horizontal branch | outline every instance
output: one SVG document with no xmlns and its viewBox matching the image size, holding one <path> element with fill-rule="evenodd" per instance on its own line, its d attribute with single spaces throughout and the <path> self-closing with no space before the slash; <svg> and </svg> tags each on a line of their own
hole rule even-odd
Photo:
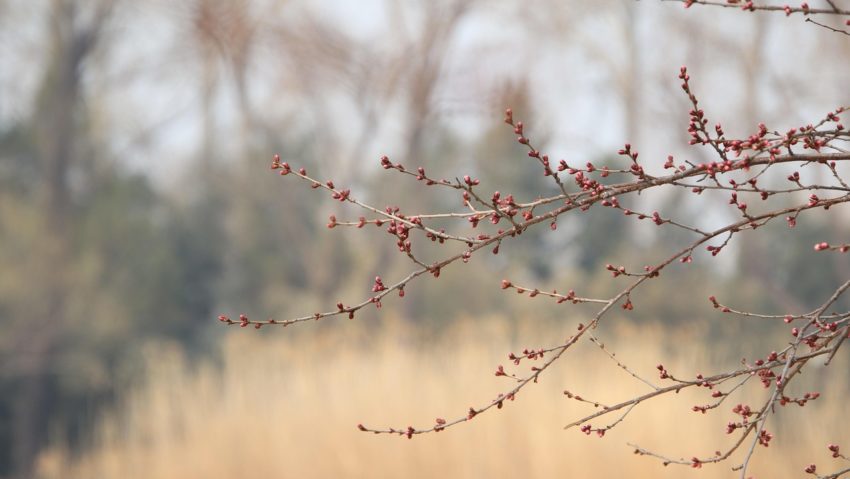
<svg viewBox="0 0 850 479">
<path fill-rule="evenodd" d="M 839 15 L 850 15 L 850 10 L 843 9 L 835 7 L 830 8 L 792 7 L 787 5 L 783 6 L 756 4 L 755 2 L 742 0 L 723 1 L 705 0 L 661 0 L 685 4 L 686 8 L 694 4 L 718 7 L 733 8 L 749 11 L 759 11 L 782 12 L 788 15 L 793 13 L 812 14 Z"/>
</svg>

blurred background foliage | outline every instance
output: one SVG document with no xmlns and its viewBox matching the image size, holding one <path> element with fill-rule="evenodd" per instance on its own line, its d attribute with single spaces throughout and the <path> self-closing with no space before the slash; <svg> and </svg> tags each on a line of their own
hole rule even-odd
<svg viewBox="0 0 850 479">
<path fill-rule="evenodd" d="M 627 0 L 506 2 L 453 1 L 370 2 L 241 0 L 139 1 L 9 0 L 0 9 L 0 477 L 33 477 L 37 456 L 51 443 L 72 456 L 83 454 L 96 435 L 98 421 L 147 371 L 152 345 L 168 343 L 187 361 L 221 361 L 223 339 L 244 333 L 216 325 L 218 313 L 285 318 L 364 298 L 376 274 L 395 279 L 409 267 L 382 230 L 327 231 L 327 215 L 356 219 L 359 213 L 267 172 L 273 152 L 377 205 L 397 204 L 406 212 L 458 210 L 460 199 L 379 169 L 380 153 L 439 177 L 477 176 L 485 189 L 530 200 L 553 191 L 500 120 L 506 105 L 527 121 L 533 140 L 555 158 L 616 164 L 610 153 L 629 140 L 659 167 L 668 152 L 705 160 L 709 152 L 686 149 L 686 102 L 676 90 L 678 65 L 687 63 L 715 120 L 728 120 L 727 131 L 748 134 L 760 120 L 781 129 L 806 123 L 838 105 L 850 103 L 847 90 L 850 44 L 826 31 L 782 18 L 709 11 L 682 12 L 677 6 Z M 605 262 L 642 267 L 683 239 L 602 210 L 561 220 L 557 231 L 530 231 L 495 255 L 412 285 L 405 300 L 385 301 L 385 315 L 414 328 L 423 345 L 443 340 L 459 317 L 477 324 L 506 321 L 507 336 L 520 341 L 531 320 L 546 331 L 585 311 L 504 295 L 497 286 L 503 276 L 524 284 L 597 296 L 613 287 Z M 700 255 L 693 265 L 674 269 L 668 282 L 635 297 L 636 311 L 617 321 L 683 327 L 703 323 L 705 345 L 723 339 L 753 353 L 774 331 L 765 325 L 717 320 L 705 298 L 710 292 L 737 306 L 765 311 L 800 311 L 819 303 L 849 271 L 846 259 L 811 254 L 811 244 L 848 234 L 841 211 L 831 219 L 811 215 L 794 231 L 777 224 L 734 245 L 717 260 Z M 707 222 L 724 213 L 722 201 L 697 203 L 673 193 L 644 199 L 644 206 Z M 305 333 L 264 329 L 257 336 L 295 335 L 313 352 L 332 322 Z M 355 327 L 360 335 L 387 327 L 369 311 Z M 171 362 L 169 352 L 153 362 Z M 670 51 L 656 56 L 658 43 Z"/>
</svg>

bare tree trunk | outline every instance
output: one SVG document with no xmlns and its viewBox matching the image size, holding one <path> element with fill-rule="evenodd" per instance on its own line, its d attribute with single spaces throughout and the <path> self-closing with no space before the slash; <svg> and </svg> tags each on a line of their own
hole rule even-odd
<svg viewBox="0 0 850 479">
<path fill-rule="evenodd" d="M 43 278 L 45 283 L 33 286 L 42 290 L 43 304 L 33 306 L 32 316 L 23 320 L 24 324 L 16 336 L 26 347 L 28 358 L 13 405 L 12 435 L 14 439 L 11 453 L 13 477 L 32 477 L 33 462 L 46 437 L 48 424 L 50 373 L 55 356 L 57 341 L 67 323 L 65 308 L 68 291 L 66 273 L 69 265 L 70 245 L 69 223 L 72 212 L 68 175 L 76 160 L 74 155 L 78 107 L 81 94 L 80 67 L 95 43 L 108 7 L 99 9 L 95 18 L 86 28 L 80 29 L 75 25 L 76 7 L 73 1 L 54 0 L 49 21 L 51 59 L 45 72 L 32 125 L 37 142 L 42 184 L 40 197 L 43 206 L 48 248 L 34 252 L 34 260 L 49 265 L 43 270 L 52 272 L 53 276 Z"/>
</svg>

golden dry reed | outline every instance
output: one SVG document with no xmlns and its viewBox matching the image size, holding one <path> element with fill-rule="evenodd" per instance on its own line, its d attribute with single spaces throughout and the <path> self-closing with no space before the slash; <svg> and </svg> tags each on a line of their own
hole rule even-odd
<svg viewBox="0 0 850 479">
<path fill-rule="evenodd" d="M 159 346 L 149 350 L 145 381 L 127 393 L 118 410 L 101 418 L 93 444 L 84 453 L 71 456 L 59 443 L 44 453 L 39 462 L 40 478 L 208 479 L 241 478 L 378 478 L 583 477 L 639 478 L 736 477 L 729 462 L 696 470 L 681 466 L 663 466 L 657 459 L 633 454 L 627 441 L 677 457 L 705 456 L 731 443 L 724 424 L 733 419 L 732 407 L 744 398 L 733 396 L 717 410 L 704 415 L 690 411 L 691 406 L 712 401 L 707 390 L 663 398 L 636 408 L 626 421 L 602 438 L 562 427 L 593 408 L 566 398 L 565 388 L 595 400 L 613 403 L 649 389 L 622 371 L 593 345 L 587 344 L 566 355 L 556 367 L 503 408 L 441 433 L 408 438 L 360 433 L 356 424 L 399 427 L 432 425 L 436 417 L 452 418 L 463 415 L 470 405 L 481 405 L 509 386 L 510 379 L 494 377 L 494 371 L 510 351 L 543 346 L 568 333 L 553 326 L 520 329 L 503 319 L 463 321 L 436 337 L 388 321 L 381 325 L 346 321 L 337 327 L 266 331 L 228 330 L 220 359 L 190 366 L 176 347 Z M 821 385 L 824 397 L 804 407 L 784 407 L 779 422 L 772 417 L 767 427 L 775 436 L 768 449 L 759 446 L 752 473 L 755 478 L 803 477 L 806 464 L 817 461 L 819 472 L 835 469 L 826 447 L 832 441 L 850 449 L 850 424 L 846 421 L 847 375 L 834 373 L 843 383 Z M 661 333 L 661 327 L 640 326 L 609 332 L 607 345 L 640 373 L 657 382 L 656 363 L 681 376 L 721 369 L 736 352 L 704 344 L 700 330 Z M 816 385 L 822 367 L 813 367 L 806 378 Z M 749 395 L 764 395 L 754 380 Z M 844 358 L 829 367 L 848 369 Z"/>
</svg>

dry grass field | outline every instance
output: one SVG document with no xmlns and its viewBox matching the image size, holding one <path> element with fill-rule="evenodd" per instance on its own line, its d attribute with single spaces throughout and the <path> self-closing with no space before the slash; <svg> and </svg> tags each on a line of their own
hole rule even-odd
<svg viewBox="0 0 850 479">
<path fill-rule="evenodd" d="M 648 388 L 623 372 L 591 344 L 575 350 L 506 408 L 444 432 L 409 439 L 359 433 L 355 424 L 404 426 L 432 424 L 435 417 L 455 417 L 495 396 L 510 381 L 493 375 L 494 366 L 506 363 L 507 352 L 547 344 L 567 333 L 551 326 L 518 330 L 503 319 L 462 323 L 436 338 L 388 322 L 378 327 L 345 322 L 337 327 L 278 331 L 228 331 L 219 363 L 189 364 L 175 347 L 159 346 L 149 351 L 146 381 L 127 393 L 120 408 L 101 420 L 90 451 L 72 458 L 59 443 L 39 459 L 41 478 L 135 478 L 156 479 L 278 477 L 306 478 L 545 477 L 679 478 L 696 477 L 738 477 L 730 471 L 731 463 L 696 470 L 679 466 L 665 467 L 652 458 L 633 455 L 627 441 L 679 457 L 710 453 L 731 441 L 724 431 L 737 397 L 705 416 L 690 411 L 690 406 L 710 401 L 705 391 L 662 399 L 635 409 L 628 419 L 602 439 L 562 427 L 591 407 L 567 399 L 562 392 L 567 388 L 603 402 L 621 399 Z M 752 473 L 755 478 L 802 477 L 805 465 L 815 460 L 824 471 L 833 464 L 826 449 L 827 441 L 850 445 L 850 429 L 846 420 L 847 383 L 822 385 L 825 398 L 804 407 L 785 408 L 780 424 L 775 420 L 767 425 L 776 437 L 768 449 L 760 448 Z M 737 353 L 704 344 L 699 328 L 663 334 L 660 327 L 624 327 L 609 335 L 608 342 L 620 358 L 654 379 L 654 366 L 661 360 L 672 373 L 693 374 L 725 365 Z M 805 379 L 818 383 L 817 367 Z M 846 358 L 830 367 L 847 369 Z"/>
</svg>

